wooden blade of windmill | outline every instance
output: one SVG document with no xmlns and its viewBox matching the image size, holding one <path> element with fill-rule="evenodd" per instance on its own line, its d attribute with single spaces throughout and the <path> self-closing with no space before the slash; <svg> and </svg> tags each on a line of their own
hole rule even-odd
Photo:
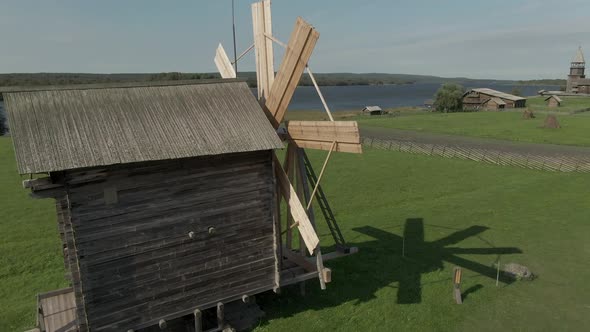
<svg viewBox="0 0 590 332">
<path fill-rule="evenodd" d="M 287 131 L 291 140 L 300 148 L 316 149 L 329 151 L 332 147 L 333 142 L 337 143 L 334 150 L 338 152 L 362 153 L 362 149 L 358 125 L 356 121 L 288 121 L 286 124 Z"/>
<path fill-rule="evenodd" d="M 284 56 L 265 104 L 265 108 L 273 125 L 278 128 L 284 117 L 285 113 L 312 53 L 319 37 L 319 32 L 306 22 L 302 18 L 298 17 L 285 52 Z"/>
<path fill-rule="evenodd" d="M 299 199 L 288 177 L 275 154 L 273 154 L 275 169 L 280 190 L 288 205 L 292 217 L 304 241 L 306 247 L 312 256 L 319 243 L 319 239 L 310 220 L 306 210 Z"/>
<path fill-rule="evenodd" d="M 254 41 L 257 80 L 258 98 L 263 105 L 267 98 L 274 81 L 274 63 L 273 42 L 267 36 L 272 36 L 271 5 L 270 0 L 265 0 L 252 4 L 252 17 Z"/>
<path fill-rule="evenodd" d="M 214 61 L 219 72 L 224 79 L 229 78 L 236 78 L 236 73 L 234 68 L 222 45 L 220 43 L 217 49 Z"/>
</svg>

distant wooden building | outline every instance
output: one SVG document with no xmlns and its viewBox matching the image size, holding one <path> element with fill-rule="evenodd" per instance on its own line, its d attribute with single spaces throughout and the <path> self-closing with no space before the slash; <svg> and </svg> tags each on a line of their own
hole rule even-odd
<svg viewBox="0 0 590 332">
<path fill-rule="evenodd" d="M 464 109 L 482 109 L 499 110 L 509 108 L 522 108 L 526 106 L 526 98 L 521 97 L 487 88 L 478 88 L 467 91 L 463 96 L 463 105 Z"/>
<path fill-rule="evenodd" d="M 506 106 L 506 102 L 504 102 L 504 100 L 498 97 L 491 97 L 493 98 L 489 98 L 483 105 L 483 108 L 488 109 L 504 109 Z"/>
<path fill-rule="evenodd" d="M 552 95 L 545 99 L 547 106 L 553 108 L 561 106 L 562 99 L 559 97 L 555 95 Z"/>
<path fill-rule="evenodd" d="M 274 289 L 289 281 L 288 276 L 280 280 L 276 219 L 277 199 L 272 151 L 284 146 L 246 83 L 231 81 L 203 84 L 153 83 L 149 86 L 101 86 L 4 93 L 5 106 L 11 123 L 19 174 L 49 174 L 46 178 L 27 180 L 24 185 L 37 197 L 55 199 L 65 264 L 73 288 L 50 295 L 70 296 L 75 306 L 71 311 L 76 319 L 67 326 L 82 331 L 134 331 L 156 324 L 162 319 L 173 319 L 228 301 Z M 44 318 L 40 303 L 41 325 Z"/>
<path fill-rule="evenodd" d="M 585 60 L 582 49 L 583 48 L 579 47 L 576 54 L 572 60 L 570 67 L 570 72 L 568 76 L 566 88 L 566 93 L 581 94 L 590 94 L 590 79 L 586 78 L 585 71 Z"/>
<path fill-rule="evenodd" d="M 384 112 L 379 106 L 367 106 L 362 110 L 362 114 L 367 115 L 381 115 L 385 114 L 385 110 Z"/>
</svg>

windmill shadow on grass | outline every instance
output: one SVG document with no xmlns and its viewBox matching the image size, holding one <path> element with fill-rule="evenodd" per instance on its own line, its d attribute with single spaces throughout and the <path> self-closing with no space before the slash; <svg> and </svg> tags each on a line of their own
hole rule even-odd
<svg viewBox="0 0 590 332">
<path fill-rule="evenodd" d="M 402 236 L 371 226 L 366 226 L 352 229 L 357 232 L 374 238 L 365 242 L 352 242 L 348 245 L 359 247 L 359 253 L 326 262 L 333 272 L 333 278 L 326 291 L 321 291 L 316 280 L 308 281 L 307 294 L 303 299 L 299 293 L 299 288 L 296 284 L 282 289 L 281 295 L 277 296 L 271 292 L 260 295 L 258 302 L 267 315 L 260 324 L 265 325 L 268 321 L 279 317 L 283 318 L 311 309 L 318 310 L 339 306 L 348 302 L 357 305 L 368 302 L 377 298 L 377 293 L 388 288 L 397 288 L 397 297 L 395 301 L 400 304 L 421 303 L 422 274 L 442 269 L 445 261 L 481 275 L 495 280 L 497 269 L 456 256 L 464 254 L 496 255 L 522 253 L 520 249 L 512 247 L 493 247 L 492 243 L 489 248 L 467 248 L 451 247 L 470 237 L 477 236 L 489 228 L 482 226 L 473 226 L 453 233 L 443 238 L 429 242 L 424 241 L 424 223 L 422 219 L 406 219 Z M 452 272 L 448 271 L 448 277 L 428 283 L 447 283 L 449 288 L 449 302 L 453 301 L 451 296 Z M 464 291 L 464 295 L 472 294 L 484 286 L 476 285 Z M 402 248 L 405 239 L 405 257 L 402 256 Z M 500 276 L 500 282 L 511 283 Z M 391 284 L 398 282 L 397 287 Z"/>
<path fill-rule="evenodd" d="M 356 231 L 374 238 L 382 246 L 393 249 L 391 255 L 403 255 L 399 263 L 399 271 L 397 279 L 399 283 L 397 297 L 397 303 L 402 304 L 421 303 L 421 274 L 443 269 L 443 262 L 447 262 L 487 277 L 495 279 L 497 275 L 496 268 L 462 258 L 456 255 L 468 254 L 475 255 L 496 255 L 522 253 L 519 248 L 511 247 L 463 248 L 451 246 L 471 237 L 476 236 L 490 228 L 483 226 L 472 226 L 463 230 L 457 231 L 447 236 L 437 240 L 428 242 L 424 240 L 424 223 L 422 218 L 406 219 L 403 237 L 371 226 L 366 226 L 353 229 Z M 512 281 L 500 275 L 500 281 L 507 284 Z"/>
</svg>

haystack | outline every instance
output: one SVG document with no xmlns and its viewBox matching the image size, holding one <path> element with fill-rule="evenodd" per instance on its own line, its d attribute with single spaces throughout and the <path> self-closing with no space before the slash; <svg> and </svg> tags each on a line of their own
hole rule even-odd
<svg viewBox="0 0 590 332">
<path fill-rule="evenodd" d="M 556 116 L 552 114 L 551 114 L 546 117 L 544 125 L 544 128 L 550 128 L 555 129 L 560 128 L 560 124 L 559 123 Z"/>
<path fill-rule="evenodd" d="M 523 119 L 531 119 L 535 118 L 535 117 L 534 113 L 530 110 L 525 110 L 523 113 Z"/>
</svg>

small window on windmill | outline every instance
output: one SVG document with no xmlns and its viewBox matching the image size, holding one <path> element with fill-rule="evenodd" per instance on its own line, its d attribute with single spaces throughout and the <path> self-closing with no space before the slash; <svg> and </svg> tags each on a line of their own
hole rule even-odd
<svg viewBox="0 0 590 332">
<path fill-rule="evenodd" d="M 117 188 L 114 186 L 109 186 L 104 188 L 104 201 L 106 206 L 113 205 L 117 203 L 118 203 L 118 195 Z"/>
</svg>

